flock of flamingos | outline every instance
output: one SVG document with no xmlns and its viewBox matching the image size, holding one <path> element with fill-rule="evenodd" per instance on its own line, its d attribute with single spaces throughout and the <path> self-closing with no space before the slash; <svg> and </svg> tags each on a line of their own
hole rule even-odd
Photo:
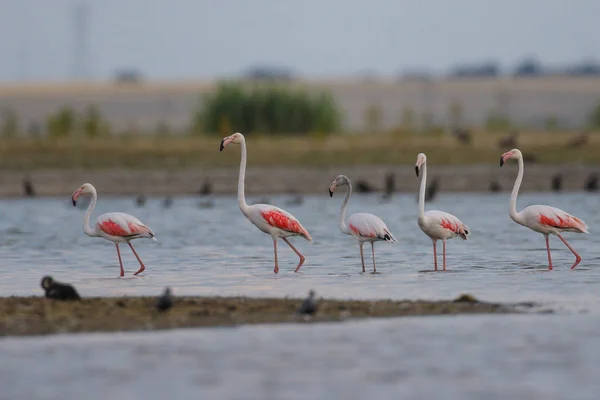
<svg viewBox="0 0 600 400">
<path fill-rule="evenodd" d="M 242 214 L 260 230 L 272 237 L 274 252 L 274 272 L 279 273 L 277 243 L 280 238 L 299 256 L 299 262 L 295 269 L 297 273 L 306 259 L 290 242 L 287 237 L 300 236 L 311 242 L 312 237 L 296 218 L 281 208 L 265 204 L 248 205 L 245 200 L 245 191 L 244 187 L 247 156 L 245 138 L 240 132 L 223 138 L 220 145 L 220 151 L 232 143 L 241 145 L 241 159 L 238 186 L 238 203 Z M 516 200 L 523 177 L 523 157 L 520 150 L 514 149 L 501 155 L 500 166 L 510 159 L 517 159 L 519 170 L 511 195 L 509 214 L 513 221 L 544 235 L 547 249 L 549 270 L 553 269 L 548 235 L 554 234 L 572 251 L 576 258 L 571 270 L 581 262 L 581 257 L 567 242 L 560 233 L 567 232 L 589 233 L 587 224 L 580 219 L 560 209 L 545 205 L 531 205 L 519 212 L 516 211 Z M 90 227 L 89 220 L 97 200 L 97 192 L 92 184 L 86 183 L 73 193 L 72 200 L 74 207 L 80 195 L 91 195 L 92 199 L 84 215 L 83 232 L 90 237 L 100 237 L 115 243 L 120 265 L 120 276 L 125 276 L 119 247 L 119 243 L 127 243 L 138 260 L 140 267 L 135 276 L 145 270 L 143 262 L 131 244 L 132 239 L 145 238 L 156 240 L 154 232 L 134 216 L 117 212 L 107 213 L 99 216 L 94 226 Z M 438 210 L 424 210 L 427 169 L 427 157 L 421 152 L 417 157 L 415 169 L 417 177 L 421 175 L 418 210 L 418 226 L 433 242 L 434 269 L 438 271 L 437 258 L 437 241 L 441 239 L 443 246 L 443 270 L 446 270 L 446 241 L 457 236 L 467 241 L 471 229 L 454 215 Z M 363 272 L 365 272 L 363 246 L 366 241 L 371 244 L 373 260 L 373 271 L 376 272 L 374 245 L 376 241 L 396 242 L 395 238 L 381 218 L 369 213 L 355 213 L 346 218 L 346 207 L 352 191 L 350 180 L 345 175 L 339 175 L 329 186 L 330 197 L 339 188 L 345 188 L 345 198 L 341 207 L 339 219 L 339 227 L 342 233 L 353 236 L 359 244 Z"/>
</svg>

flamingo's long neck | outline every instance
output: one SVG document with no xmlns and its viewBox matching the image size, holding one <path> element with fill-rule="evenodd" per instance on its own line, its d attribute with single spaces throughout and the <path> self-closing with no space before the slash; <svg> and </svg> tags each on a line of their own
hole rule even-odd
<svg viewBox="0 0 600 400">
<path fill-rule="evenodd" d="M 94 189 L 92 192 L 92 198 L 88 207 L 84 215 L 83 222 L 83 232 L 87 235 L 93 237 L 98 236 L 97 232 L 91 228 L 89 223 L 91 215 L 95 207 L 97 200 L 97 193 Z"/>
<path fill-rule="evenodd" d="M 345 196 L 344 200 L 340 209 L 339 218 L 339 225 L 341 232 L 346 234 L 350 234 L 350 231 L 347 226 L 345 222 L 347 204 L 348 204 L 349 200 L 352 190 L 352 186 L 350 182 L 351 181 L 347 181 L 347 187 Z"/>
<path fill-rule="evenodd" d="M 425 191 L 426 190 L 427 168 L 426 163 L 425 161 L 422 165 L 421 170 L 422 174 L 419 195 L 419 202 L 418 206 L 419 218 L 423 218 L 424 216 Z"/>
<path fill-rule="evenodd" d="M 245 197 L 245 175 L 247 159 L 246 143 L 244 138 L 241 142 L 241 158 L 239 174 L 238 185 L 238 201 L 239 207 L 243 214 L 248 217 L 249 212 L 249 208 L 246 202 Z"/>
<path fill-rule="evenodd" d="M 521 218 L 520 214 L 516 210 L 516 205 L 518 193 L 520 186 L 522 182 L 524 171 L 524 165 L 522 157 L 517 158 L 518 164 L 518 174 L 514 184 L 510 199 L 509 214 L 512 219 L 519 224 L 521 222 Z"/>
</svg>

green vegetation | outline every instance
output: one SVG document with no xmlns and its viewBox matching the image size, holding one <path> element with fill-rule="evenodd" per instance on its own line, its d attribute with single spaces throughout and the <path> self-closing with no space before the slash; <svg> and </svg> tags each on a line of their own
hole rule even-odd
<svg viewBox="0 0 600 400">
<path fill-rule="evenodd" d="M 11 109 L 5 109 L 0 115 L 0 136 L 4 138 L 11 138 L 16 137 L 20 130 L 19 123 L 17 115 L 15 111 Z"/>
<path fill-rule="evenodd" d="M 250 134 L 306 134 L 315 132 L 324 133 L 338 132 L 341 126 L 341 114 L 332 97 L 327 93 L 310 94 L 302 90 L 288 87 L 281 87 L 274 84 L 256 84 L 251 86 L 233 82 L 220 83 L 215 92 L 205 96 L 202 107 L 197 111 L 193 122 L 194 130 L 200 132 L 223 135 L 231 131 L 233 125 L 236 130 Z"/>
<path fill-rule="evenodd" d="M 589 127 L 592 129 L 600 129 L 600 99 L 596 104 L 596 105 L 592 110 L 590 113 L 589 120 Z"/>
</svg>

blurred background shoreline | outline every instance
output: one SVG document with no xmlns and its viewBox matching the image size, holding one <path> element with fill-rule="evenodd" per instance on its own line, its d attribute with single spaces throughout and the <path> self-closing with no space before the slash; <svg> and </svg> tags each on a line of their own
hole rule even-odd
<svg viewBox="0 0 600 400">
<path fill-rule="evenodd" d="M 235 151 L 218 152 L 219 139 L 239 130 L 248 138 L 248 190 L 265 193 L 316 193 L 340 172 L 359 182 L 357 192 L 414 192 L 419 183 L 410 175 L 418 152 L 426 152 L 438 186 L 448 191 L 509 191 L 511 175 L 496 166 L 501 153 L 517 147 L 524 151 L 527 174 L 523 190 L 595 190 L 600 163 L 600 63 L 596 58 L 594 16 L 598 7 L 594 2 L 581 3 L 565 21 L 562 4 L 480 3 L 442 3 L 432 6 L 386 1 L 354 8 L 338 1 L 324 4 L 309 1 L 289 8 L 270 1 L 237 4 L 233 9 L 215 2 L 182 1 L 178 6 L 152 5 L 136 0 L 128 3 L 63 0 L 53 3 L 13 0 L 0 17 L 0 52 L 7 59 L 0 67 L 0 197 L 33 193 L 43 196 L 63 196 L 85 181 L 93 182 L 104 194 L 195 194 L 209 181 L 212 194 L 234 194 L 240 154 Z M 249 18 L 259 22 L 249 30 L 222 29 L 224 20 L 230 26 L 245 26 Z M 216 31 L 221 31 L 218 44 L 212 38 Z M 487 28 L 475 29 L 475 19 Z M 350 21 L 356 29 L 345 29 Z"/>
</svg>

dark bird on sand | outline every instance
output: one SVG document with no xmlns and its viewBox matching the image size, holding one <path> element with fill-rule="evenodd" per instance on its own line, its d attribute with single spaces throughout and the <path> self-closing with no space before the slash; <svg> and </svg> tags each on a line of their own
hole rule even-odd
<svg viewBox="0 0 600 400">
<path fill-rule="evenodd" d="M 172 299 L 171 292 L 170 288 L 167 287 L 164 292 L 162 296 L 158 299 L 156 306 L 157 310 L 162 311 L 160 312 L 165 311 L 171 308 L 172 306 Z"/>
<path fill-rule="evenodd" d="M 457 140 L 463 144 L 470 144 L 472 140 L 472 136 L 469 130 L 460 128 L 457 128 L 452 131 L 453 136 L 455 136 Z"/>
<path fill-rule="evenodd" d="M 297 311 L 298 314 L 305 315 L 312 315 L 316 313 L 317 309 L 317 302 L 315 296 L 315 291 L 310 289 L 309 293 L 309 297 L 305 298 L 301 305 Z"/>
<path fill-rule="evenodd" d="M 64 284 L 56 281 L 50 276 L 44 276 L 41 282 L 41 286 L 45 291 L 45 297 L 58 300 L 80 300 L 80 296 L 72 285 L 68 284 Z"/>
</svg>

